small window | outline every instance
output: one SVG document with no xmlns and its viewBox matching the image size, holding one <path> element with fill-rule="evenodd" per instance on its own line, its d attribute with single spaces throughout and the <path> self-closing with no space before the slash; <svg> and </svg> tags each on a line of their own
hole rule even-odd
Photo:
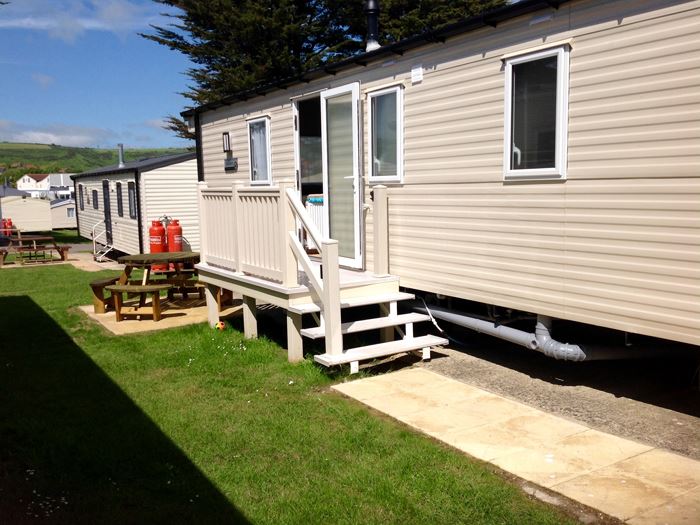
<svg viewBox="0 0 700 525">
<path fill-rule="evenodd" d="M 79 202 L 79 206 L 81 211 L 84 210 L 84 199 L 83 186 L 81 183 L 79 186 L 78 184 Z"/>
<path fill-rule="evenodd" d="M 368 94 L 369 108 L 369 174 L 370 182 L 401 182 L 403 177 L 403 90 L 401 85 Z"/>
<path fill-rule="evenodd" d="M 92 204 L 94 209 L 99 209 L 98 196 L 98 191 L 96 190 L 92 190 Z"/>
<path fill-rule="evenodd" d="M 128 195 L 129 215 L 131 219 L 137 219 L 137 212 L 136 193 L 135 182 L 128 182 Z"/>
<path fill-rule="evenodd" d="M 270 148 L 269 121 L 269 117 L 265 117 L 249 121 L 248 120 L 249 140 L 250 178 L 252 184 L 269 184 L 271 181 L 271 174 L 270 170 L 271 162 Z"/>
<path fill-rule="evenodd" d="M 527 55 L 507 59 L 505 63 L 505 125 L 504 174 L 506 178 L 566 178 L 566 168 L 568 89 L 568 45 Z"/>
<path fill-rule="evenodd" d="M 70 218 L 74 218 L 75 216 L 75 209 L 70 207 L 68 208 L 67 209 L 67 217 Z"/>
<path fill-rule="evenodd" d="M 122 183 L 117 181 L 116 186 L 117 208 L 117 212 L 119 217 L 123 217 L 123 204 L 122 187 Z"/>
</svg>

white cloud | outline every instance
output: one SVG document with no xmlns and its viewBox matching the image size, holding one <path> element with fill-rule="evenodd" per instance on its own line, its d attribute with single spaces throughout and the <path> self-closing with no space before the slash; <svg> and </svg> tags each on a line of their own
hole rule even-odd
<svg viewBox="0 0 700 525">
<path fill-rule="evenodd" d="M 159 130 L 163 130 L 166 125 L 166 123 L 164 119 L 149 119 L 144 122 L 145 126 L 155 129 Z"/>
<path fill-rule="evenodd" d="M 0 21 L 0 28 L 36 30 L 47 32 L 50 36 L 68 42 L 73 42 L 87 31 L 102 31 L 111 32 L 121 36 L 138 31 L 148 29 L 149 24 L 159 24 L 168 23 L 160 13 L 164 8 L 150 1 L 141 3 L 131 0 L 24 0 L 20 2 L 13 2 L 3 7 L 3 17 Z"/>
<path fill-rule="evenodd" d="M 0 141 L 55 144 L 66 146 L 85 147 L 116 142 L 119 135 L 114 131 L 109 129 L 57 124 L 41 126 L 31 126 L 5 120 L 0 120 Z"/>
<path fill-rule="evenodd" d="M 46 89 L 56 80 L 51 76 L 40 73 L 33 73 L 32 78 L 42 89 Z"/>
</svg>

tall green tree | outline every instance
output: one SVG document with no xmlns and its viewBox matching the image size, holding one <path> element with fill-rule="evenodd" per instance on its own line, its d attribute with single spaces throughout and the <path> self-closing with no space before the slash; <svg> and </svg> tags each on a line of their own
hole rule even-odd
<svg viewBox="0 0 700 525">
<path fill-rule="evenodd" d="M 366 19 L 363 0 L 153 0 L 158 3 L 177 8 L 177 13 L 169 15 L 173 22 L 163 27 L 153 25 L 153 32 L 141 36 L 188 56 L 194 66 L 185 72 L 192 82 L 183 95 L 198 105 L 213 101 L 260 84 L 297 76 L 312 68 L 357 54 L 363 50 L 366 31 Z M 381 0 L 380 44 L 390 43 L 463 19 L 504 4 L 506 0 Z M 183 122 L 175 116 L 168 116 L 166 126 L 180 136 L 191 138 Z"/>
</svg>

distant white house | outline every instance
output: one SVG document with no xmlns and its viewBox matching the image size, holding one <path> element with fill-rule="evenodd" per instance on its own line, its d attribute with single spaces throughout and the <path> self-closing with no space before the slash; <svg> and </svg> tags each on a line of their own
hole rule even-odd
<svg viewBox="0 0 700 525">
<path fill-rule="evenodd" d="M 49 198 L 50 183 L 49 174 L 26 174 L 17 180 L 17 189 L 28 193 L 33 198 Z"/>
<path fill-rule="evenodd" d="M 40 198 L 53 200 L 58 199 L 75 199 L 74 188 L 71 178 L 72 173 L 52 173 L 50 174 L 26 174 L 17 181 L 17 189 L 27 192 L 33 198 Z"/>
<path fill-rule="evenodd" d="M 77 228 L 76 207 L 75 199 L 56 199 L 50 202 L 52 225 L 52 229 L 63 228 Z"/>
</svg>

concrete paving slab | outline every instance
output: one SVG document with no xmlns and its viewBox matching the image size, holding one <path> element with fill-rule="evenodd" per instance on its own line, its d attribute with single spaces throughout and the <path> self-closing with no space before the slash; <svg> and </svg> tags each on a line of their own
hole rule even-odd
<svg viewBox="0 0 700 525">
<path fill-rule="evenodd" d="M 540 449 L 553 439 L 559 439 L 583 432 L 587 429 L 585 426 L 535 411 L 508 419 L 495 424 L 490 424 L 474 429 L 461 430 L 449 433 L 444 437 L 447 443 L 484 461 L 491 461 L 496 458 L 518 453 L 523 453 Z"/>
<path fill-rule="evenodd" d="M 552 415 L 520 403 L 420 368 L 416 368 L 337 385 L 335 389 L 482 460 L 489 461 L 507 471 L 603 512 L 637 525 L 700 523 L 700 462 L 686 457 L 589 428 L 585 425 Z"/>
<path fill-rule="evenodd" d="M 580 476 L 651 449 L 651 447 L 589 429 L 583 432 L 568 436 L 560 440 L 543 444 L 532 450 L 497 457 L 493 460 L 494 464 L 523 478 L 548 488 L 563 482 Z"/>
<path fill-rule="evenodd" d="M 672 501 L 700 487 L 700 469 L 697 461 L 657 449 L 653 449 L 647 452 L 554 487 L 557 491 L 569 496 L 574 493 L 580 501 L 621 519 L 627 520 L 668 504 Z M 695 501 L 696 509 L 700 502 L 700 498 Z M 700 522 L 700 514 L 696 514 L 697 522 Z M 674 509 L 681 509 L 677 502 Z"/>
<path fill-rule="evenodd" d="M 690 491 L 659 506 L 632 518 L 627 522 L 633 525 L 656 525 L 663 524 L 686 525 L 696 525 L 700 520 L 700 488 Z"/>
</svg>

